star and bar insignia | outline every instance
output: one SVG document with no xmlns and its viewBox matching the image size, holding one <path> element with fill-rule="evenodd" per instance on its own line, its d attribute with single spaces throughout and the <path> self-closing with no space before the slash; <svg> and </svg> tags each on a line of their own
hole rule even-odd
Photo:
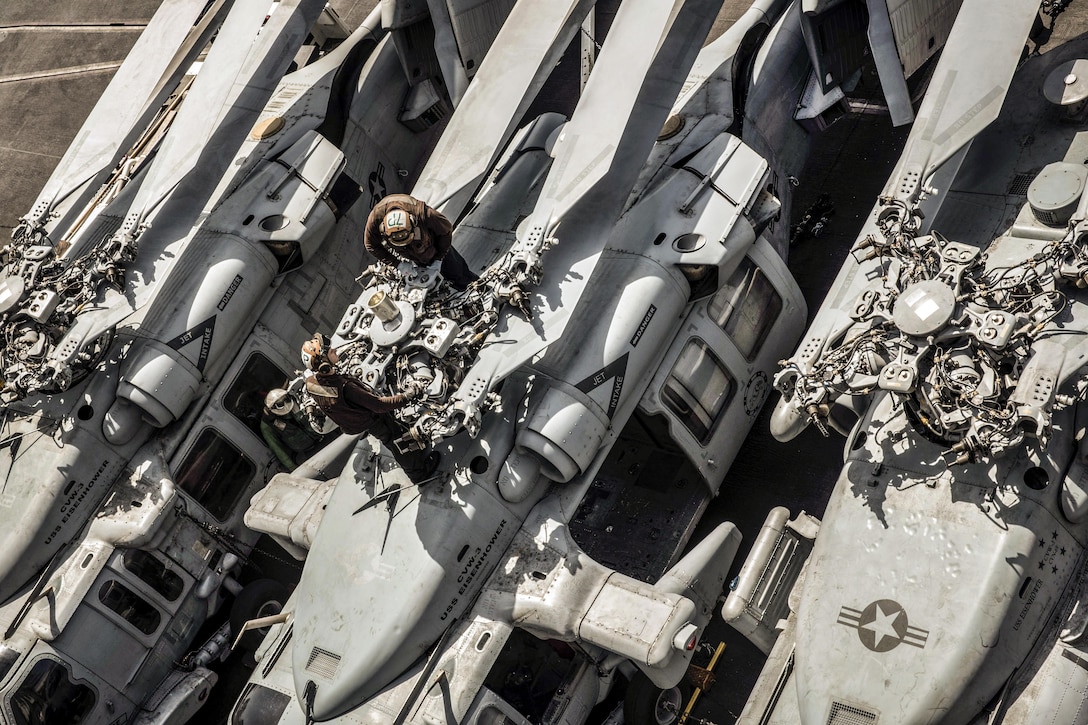
<svg viewBox="0 0 1088 725">
<path fill-rule="evenodd" d="M 863 645 L 868 649 L 875 652 L 887 652 L 902 644 L 923 648 L 927 642 L 929 631 L 909 625 L 907 614 L 901 605 L 893 600 L 884 599 L 873 602 L 862 610 L 842 606 L 836 623 L 856 629 Z"/>
</svg>

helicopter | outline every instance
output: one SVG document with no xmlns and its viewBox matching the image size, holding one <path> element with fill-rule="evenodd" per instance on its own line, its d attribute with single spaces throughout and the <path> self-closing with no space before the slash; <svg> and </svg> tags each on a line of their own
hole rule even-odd
<svg viewBox="0 0 1088 725">
<path fill-rule="evenodd" d="M 249 499 L 282 465 L 261 428 L 265 395 L 290 379 L 299 335 L 354 299 L 359 229 L 373 200 L 413 183 L 436 136 L 504 20 L 510 4 L 489 1 L 434 17 L 410 3 L 386 2 L 350 30 L 323 1 L 164 0 L 118 70 L 0 256 L 3 476 L 0 491 L 0 721 L 29 725 L 57 723 L 182 723 L 204 703 L 241 621 L 279 608 L 289 591 L 264 578 L 243 584 L 241 571 L 259 536 L 241 521 Z M 326 435 L 313 444 L 330 462 L 346 455 Z"/>
<path fill-rule="evenodd" d="M 1084 580 L 1083 409 L 1086 387 L 1082 346 L 1085 314 L 1083 161 L 1083 17 L 1056 5 L 966 2 L 961 8 L 895 169 L 800 346 L 775 376 L 781 395 L 772 417 L 772 434 L 785 441 L 810 428 L 845 436 L 844 463 L 822 521 L 778 507 L 770 516 L 721 613 L 769 656 L 738 723 L 1084 723 Z"/>
<path fill-rule="evenodd" d="M 452 290 L 434 267 L 373 265 L 331 335 L 339 369 L 386 395 L 420 382 L 423 396 L 394 412 L 406 430 L 397 447 L 429 447 L 442 454 L 438 470 L 424 481 L 408 478 L 382 443 L 362 436 L 339 475 L 279 474 L 253 499 L 245 520 L 304 562 L 303 577 L 281 613 L 249 624 L 268 628 L 254 671 L 231 716 L 232 723 L 387 722 L 584 722 L 620 681 L 629 681 L 622 712 L 631 723 L 679 717 L 678 688 L 740 542 L 737 527 L 725 522 L 697 543 L 690 539 L 770 389 L 770 368 L 797 336 L 807 308 L 784 263 L 791 179 L 803 163 L 809 135 L 843 114 L 841 81 L 854 75 L 850 58 L 814 59 L 803 26 L 831 33 L 857 24 L 856 15 L 820 16 L 790 2 L 758 2 L 718 39 L 698 49 L 719 4 L 697 0 L 669 3 L 622 2 L 572 115 L 545 113 L 520 124 L 522 79 L 537 77 L 546 46 L 583 18 L 578 4 L 516 5 L 411 192 L 454 221 L 453 242 L 481 279 L 464 291 Z M 879 50 L 906 55 L 907 41 Z"/>
</svg>

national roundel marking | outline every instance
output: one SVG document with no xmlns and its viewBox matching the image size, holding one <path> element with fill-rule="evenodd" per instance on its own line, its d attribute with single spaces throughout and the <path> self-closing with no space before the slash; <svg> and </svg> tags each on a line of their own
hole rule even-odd
<svg viewBox="0 0 1088 725">
<path fill-rule="evenodd" d="M 924 648 L 928 639 L 929 631 L 910 625 L 906 611 L 898 602 L 890 599 L 880 599 L 859 610 L 845 606 L 841 607 L 838 617 L 838 623 L 856 630 L 861 643 L 866 648 L 873 652 L 882 653 L 890 651 L 903 644 L 919 648 Z"/>
</svg>

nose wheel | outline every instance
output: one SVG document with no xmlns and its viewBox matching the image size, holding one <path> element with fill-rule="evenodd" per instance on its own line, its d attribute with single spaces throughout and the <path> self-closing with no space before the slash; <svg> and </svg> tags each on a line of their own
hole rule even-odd
<svg viewBox="0 0 1088 725">
<path fill-rule="evenodd" d="M 648 678 L 641 671 L 632 681 L 628 687 L 623 709 L 625 725 L 673 725 L 678 723 L 684 710 L 684 704 L 690 693 L 690 688 L 686 683 L 664 690 L 656 688 Z"/>
<path fill-rule="evenodd" d="M 277 581 L 270 579 L 260 579 L 249 584 L 238 593 L 231 608 L 230 621 L 232 637 L 236 636 L 247 621 L 277 614 L 281 611 L 290 593 L 287 587 Z M 247 631 L 238 646 L 240 650 L 249 653 L 256 649 L 268 628 Z"/>
</svg>

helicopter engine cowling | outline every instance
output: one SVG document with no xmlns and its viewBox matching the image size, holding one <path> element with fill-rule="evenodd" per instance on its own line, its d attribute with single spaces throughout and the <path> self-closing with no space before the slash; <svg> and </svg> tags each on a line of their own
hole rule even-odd
<svg viewBox="0 0 1088 725">
<path fill-rule="evenodd" d="M 337 211 L 330 206 L 329 195 L 344 166 L 344 153 L 314 131 L 308 131 L 279 157 L 260 168 L 210 215 L 173 271 L 159 299 L 179 301 L 156 308 L 141 327 L 149 337 L 130 353 L 118 387 L 118 401 L 110 411 L 108 435 L 115 442 L 128 439 L 139 419 L 130 412 L 134 405 L 146 420 L 161 428 L 178 419 L 199 391 L 207 367 L 233 347 L 252 320 L 252 312 L 266 296 L 277 273 L 296 268 L 320 246 L 335 224 Z"/>
<path fill-rule="evenodd" d="M 116 416 L 124 401 L 134 404 L 142 413 L 144 418 L 157 427 L 164 427 L 180 416 L 199 388 L 200 380 L 199 371 L 194 371 L 194 366 L 185 364 L 188 360 L 158 340 L 150 340 L 145 342 L 129 366 L 130 374 L 120 382 L 118 389 L 119 405 L 115 404 L 111 411 L 110 419 L 117 422 L 117 427 L 110 437 L 119 438 L 124 435 L 122 424 Z"/>
<path fill-rule="evenodd" d="M 527 425 L 518 432 L 517 446 L 540 457 L 543 474 L 564 483 L 588 468 L 603 443 L 619 406 L 638 398 L 664 348 L 658 345 L 638 345 L 643 338 L 658 339 L 673 333 L 660 329 L 674 324 L 684 308 L 690 290 L 659 262 L 638 256 L 605 251 L 595 273 L 596 278 L 616 281 L 591 287 L 599 292 L 586 295 L 570 322 L 567 334 L 550 349 L 538 367 L 546 376 L 548 386 L 531 402 Z"/>
<path fill-rule="evenodd" d="M 230 196 L 214 213 L 215 221 L 228 226 L 227 231 L 244 239 L 265 245 L 276 257 L 282 273 L 295 269 L 314 255 L 346 208 L 337 208 L 333 196 L 344 206 L 352 204 L 358 192 L 358 184 L 341 175 L 345 164 L 343 152 L 317 132 L 309 129 L 275 160 L 265 161 L 238 191 Z M 334 194 L 334 188 L 342 178 L 346 192 Z"/>
<path fill-rule="evenodd" d="M 122 370 L 114 413 L 128 402 L 138 407 L 147 421 L 158 427 L 166 426 L 181 416 L 200 388 L 206 370 L 239 340 L 252 318 L 251 312 L 267 292 L 276 270 L 269 254 L 261 249 L 230 236 L 202 233 L 195 242 L 206 241 L 205 255 L 189 254 L 189 261 L 202 256 L 201 264 L 208 270 L 202 279 L 193 281 L 182 273 L 176 273 L 183 281 L 169 298 L 177 301 L 160 318 L 162 325 L 150 320 L 145 329 L 157 329 L 154 337 L 135 343 Z M 131 431 L 118 425 L 110 434 L 114 440 L 126 440 Z"/>
<path fill-rule="evenodd" d="M 536 454 L 542 460 L 542 472 L 549 478 L 566 483 L 590 464 L 607 431 L 608 419 L 599 408 L 583 393 L 568 386 L 549 388 L 536 408 L 528 426 L 518 433 L 517 445 Z"/>
</svg>

